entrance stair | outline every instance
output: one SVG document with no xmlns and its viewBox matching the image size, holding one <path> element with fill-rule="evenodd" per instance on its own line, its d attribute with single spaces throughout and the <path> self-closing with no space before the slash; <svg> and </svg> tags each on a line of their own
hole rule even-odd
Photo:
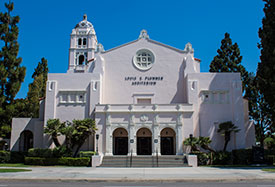
<svg viewBox="0 0 275 187">
<path fill-rule="evenodd" d="M 120 156 L 116 155 L 118 156 L 104 156 L 103 159 L 102 163 L 100 167 L 186 167 L 188 166 L 187 161 L 185 156 L 181 155 L 167 155 L 157 156 L 159 157 L 149 155 L 143 156 L 133 156 L 131 159 L 131 156 Z"/>
</svg>

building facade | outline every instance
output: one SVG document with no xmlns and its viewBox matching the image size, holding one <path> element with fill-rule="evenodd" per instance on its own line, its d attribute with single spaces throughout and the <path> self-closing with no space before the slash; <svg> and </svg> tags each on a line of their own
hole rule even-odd
<svg viewBox="0 0 275 187">
<path fill-rule="evenodd" d="M 96 133 L 100 136 L 96 141 L 94 135 L 90 137 L 82 148 L 84 150 L 95 150 L 97 146 L 100 155 L 125 155 L 129 154 L 138 155 L 181 155 L 186 152 L 182 141 L 192 135 L 197 136 L 211 137 L 213 149 L 221 150 L 223 146 L 223 138 L 217 131 L 220 122 L 232 121 L 240 130 L 237 134 L 232 134 L 232 139 L 228 146 L 228 150 L 250 147 L 255 144 L 254 125 L 248 118 L 247 103 L 242 96 L 242 84 L 239 73 L 200 73 L 200 66 L 201 61 L 194 57 L 194 50 L 190 43 L 186 44 L 185 49 L 181 50 L 150 39 L 146 30 L 142 30 L 138 38 L 133 41 L 105 51 L 102 44 L 98 43 L 93 25 L 84 16 L 83 20 L 76 25 L 71 34 L 69 54 L 69 61 L 67 73 L 48 73 L 46 97 L 41 104 L 40 119 L 18 118 L 13 118 L 11 145 L 12 150 L 21 150 L 31 146 L 44 148 L 53 146 L 51 139 L 43 133 L 43 128 L 46 124 L 48 119 L 58 118 L 62 121 L 77 119 L 94 118 L 98 129 Z"/>
</svg>

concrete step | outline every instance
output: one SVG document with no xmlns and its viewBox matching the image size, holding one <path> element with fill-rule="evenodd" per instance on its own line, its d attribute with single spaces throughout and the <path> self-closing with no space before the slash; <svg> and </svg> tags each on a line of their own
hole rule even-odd
<svg viewBox="0 0 275 187">
<path fill-rule="evenodd" d="M 133 156 L 132 159 L 132 163 L 130 156 L 105 156 L 100 167 L 149 167 L 184 167 L 188 166 L 184 157 L 184 156 L 173 155 L 169 156 L 165 155 L 166 156 L 157 156 L 159 157 L 153 156 Z"/>
</svg>

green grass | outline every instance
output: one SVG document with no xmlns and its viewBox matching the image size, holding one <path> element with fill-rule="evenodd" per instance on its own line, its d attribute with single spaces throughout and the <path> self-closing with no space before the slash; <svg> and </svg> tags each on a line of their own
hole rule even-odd
<svg viewBox="0 0 275 187">
<path fill-rule="evenodd" d="M 24 163 L 0 163 L 0 167 L 27 167 L 29 166 L 22 164 Z"/>
<path fill-rule="evenodd" d="M 270 172 L 275 172 L 275 168 L 266 168 L 261 170 L 265 171 Z"/>
<path fill-rule="evenodd" d="M 4 168 L 0 168 L 0 173 L 14 172 L 22 172 L 31 171 L 33 170 L 25 169 L 18 169 Z"/>
<path fill-rule="evenodd" d="M 242 167 L 249 168 L 261 168 L 265 166 L 250 165 L 205 165 L 201 167 L 215 167 L 230 168 L 244 168 Z"/>
</svg>

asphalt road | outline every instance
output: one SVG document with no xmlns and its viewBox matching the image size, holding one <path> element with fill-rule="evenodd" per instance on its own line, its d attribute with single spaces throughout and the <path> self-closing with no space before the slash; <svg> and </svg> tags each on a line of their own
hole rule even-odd
<svg viewBox="0 0 275 187">
<path fill-rule="evenodd" d="M 33 180 L 17 181 L 12 180 L 10 181 L 0 181 L 0 187 L 171 187 L 222 187 L 275 187 L 275 182 L 261 181 L 245 182 L 245 181 L 229 183 L 230 182 L 213 182 L 209 183 L 209 182 L 205 183 L 177 182 L 160 183 L 156 182 L 100 182 L 78 181 L 55 181 L 57 182 L 51 181 L 31 181 Z"/>
</svg>

